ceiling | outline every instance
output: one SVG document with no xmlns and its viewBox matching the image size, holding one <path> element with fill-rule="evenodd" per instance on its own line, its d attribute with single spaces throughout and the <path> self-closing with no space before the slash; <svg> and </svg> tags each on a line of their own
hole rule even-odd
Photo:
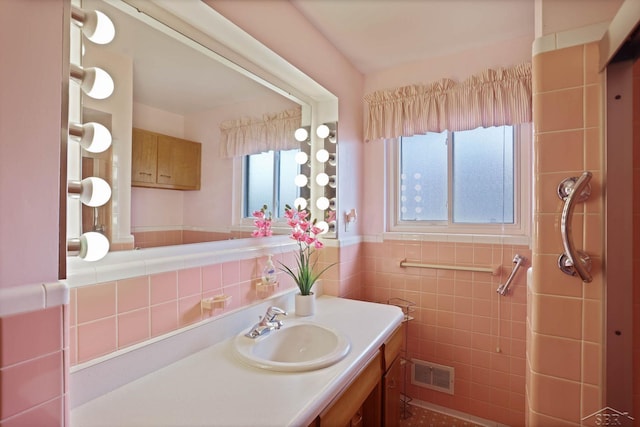
<svg viewBox="0 0 640 427">
<path fill-rule="evenodd" d="M 411 62 L 454 53 L 505 40 L 534 35 L 534 0 L 290 0 L 305 17 L 363 74 L 367 74 Z"/>
<path fill-rule="evenodd" d="M 533 0 L 289 0 L 357 69 L 366 74 L 414 61 L 455 53 L 504 40 L 533 35 Z M 142 103 L 179 114 L 187 114 L 276 95 L 265 87 L 220 63 L 213 55 L 203 55 L 201 49 L 188 48 L 169 33 L 152 28 L 157 26 L 140 23 L 141 14 L 131 11 L 132 16 L 117 8 L 102 0 L 82 0 L 85 7 L 105 11 L 114 21 L 117 31 L 115 40 L 109 45 L 100 47 L 132 58 L 134 65 L 134 100 Z"/>
</svg>

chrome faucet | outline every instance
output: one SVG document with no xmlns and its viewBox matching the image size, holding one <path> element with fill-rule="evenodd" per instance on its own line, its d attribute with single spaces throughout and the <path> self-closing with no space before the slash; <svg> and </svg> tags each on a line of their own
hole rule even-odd
<svg viewBox="0 0 640 427">
<path fill-rule="evenodd" d="M 287 312 L 275 306 L 272 306 L 267 309 L 266 313 L 256 325 L 254 325 L 250 332 L 249 332 L 244 335 L 250 338 L 254 338 L 262 336 L 275 329 L 279 329 L 283 326 L 283 322 L 280 320 L 276 320 L 277 316 L 282 315 L 286 316 Z"/>
</svg>

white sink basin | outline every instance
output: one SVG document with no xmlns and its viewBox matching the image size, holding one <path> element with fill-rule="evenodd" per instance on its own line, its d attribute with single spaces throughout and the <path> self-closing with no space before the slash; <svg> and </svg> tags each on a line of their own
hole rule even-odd
<svg viewBox="0 0 640 427">
<path fill-rule="evenodd" d="M 346 356 L 350 350 L 350 343 L 347 337 L 335 330 L 315 323 L 285 320 L 285 324 L 281 329 L 272 331 L 262 337 L 252 338 L 247 337 L 243 334 L 237 336 L 234 341 L 234 350 L 241 360 L 250 365 L 259 368 L 277 371 L 296 372 L 313 370 L 323 368 L 335 364 Z"/>
</svg>

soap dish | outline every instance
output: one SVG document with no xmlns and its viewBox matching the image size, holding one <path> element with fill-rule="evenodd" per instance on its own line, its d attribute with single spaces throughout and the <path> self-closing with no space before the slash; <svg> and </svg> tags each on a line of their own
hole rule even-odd
<svg viewBox="0 0 640 427">
<path fill-rule="evenodd" d="M 272 294 L 279 286 L 279 282 L 275 282 L 267 284 L 263 284 L 262 282 L 256 282 L 256 292 L 257 296 L 263 298 Z"/>
<path fill-rule="evenodd" d="M 201 306 L 203 310 L 212 310 L 215 308 L 224 308 L 230 303 L 232 296 L 223 294 L 219 294 L 221 295 L 216 295 L 212 297 L 206 298 L 201 300 Z"/>
</svg>

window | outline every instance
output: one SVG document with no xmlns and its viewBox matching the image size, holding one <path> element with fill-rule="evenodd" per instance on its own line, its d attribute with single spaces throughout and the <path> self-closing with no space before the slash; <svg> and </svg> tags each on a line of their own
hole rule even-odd
<svg viewBox="0 0 640 427">
<path fill-rule="evenodd" d="M 405 231 L 463 233 L 495 233 L 524 234 L 527 221 L 521 221 L 521 212 L 528 212 L 528 137 L 522 136 L 530 126 L 500 126 L 466 131 L 433 133 L 400 138 L 395 149 L 395 166 L 392 176 L 390 231 Z"/>
<path fill-rule="evenodd" d="M 285 204 L 291 204 L 299 195 L 301 189 L 294 184 L 295 175 L 299 174 L 300 167 L 295 160 L 295 155 L 301 150 L 295 149 L 294 150 L 272 151 L 245 156 L 245 181 L 243 212 L 243 217 L 247 218 L 251 216 L 254 211 L 259 210 L 266 204 L 275 218 L 282 218 L 284 214 Z"/>
</svg>

